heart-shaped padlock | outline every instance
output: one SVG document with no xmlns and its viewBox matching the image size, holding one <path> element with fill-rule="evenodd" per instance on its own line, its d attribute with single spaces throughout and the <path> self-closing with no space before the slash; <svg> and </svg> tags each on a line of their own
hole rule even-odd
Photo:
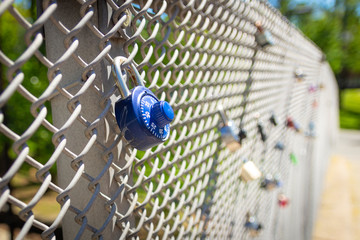
<svg viewBox="0 0 360 240">
<path fill-rule="evenodd" d="M 144 86 L 143 80 L 136 68 L 132 63 L 125 69 L 120 65 L 128 60 L 123 57 L 115 57 L 112 68 L 114 76 L 122 97 L 115 104 L 115 114 L 118 125 L 125 138 L 130 145 L 139 150 L 146 150 L 167 140 L 170 134 L 170 127 L 169 123 L 173 120 L 174 116 L 173 110 L 168 102 L 159 100 L 149 89 Z M 126 84 L 128 78 L 132 78 L 136 82 L 138 86 L 134 87 L 130 92 Z"/>
</svg>

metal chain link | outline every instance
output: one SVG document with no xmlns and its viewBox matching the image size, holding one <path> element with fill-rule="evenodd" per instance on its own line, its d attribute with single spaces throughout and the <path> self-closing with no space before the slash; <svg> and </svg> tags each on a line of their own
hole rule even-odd
<svg viewBox="0 0 360 240">
<path fill-rule="evenodd" d="M 22 15 L 13 1 L 0 2 L 0 19 L 5 14 L 10 14 L 25 32 L 24 38 L 27 49 L 13 61 L 0 46 L 0 58 L 7 82 L 0 98 L 0 132 L 12 142 L 12 148 L 16 155 L 11 165 L 0 178 L 0 209 L 4 209 L 7 204 L 18 209 L 17 215 L 24 222 L 17 239 L 23 239 L 34 227 L 40 230 L 42 239 L 56 239 L 56 229 L 62 228 L 65 238 L 105 239 L 109 238 L 134 239 L 249 239 L 249 233 L 244 226 L 247 213 L 254 214 L 265 227 L 258 239 L 286 239 L 297 226 L 283 230 L 291 218 L 295 224 L 302 220 L 294 220 L 277 206 L 277 194 L 284 191 L 292 200 L 300 195 L 293 187 L 304 188 L 306 184 L 322 184 L 321 176 L 313 178 L 312 182 L 302 182 L 312 161 L 319 161 L 318 167 L 326 166 L 326 159 L 317 159 L 313 153 L 317 142 L 329 135 L 326 131 L 316 141 L 285 127 L 286 118 L 291 115 L 305 130 L 310 121 L 320 123 L 319 109 L 326 109 L 325 105 L 312 106 L 314 100 L 320 101 L 331 97 L 322 92 L 310 93 L 308 89 L 311 84 L 325 83 L 332 90 L 334 81 L 330 68 L 322 60 L 323 53 L 276 10 L 262 1 L 174 1 L 170 0 L 148 1 L 80 1 L 74 2 L 45 0 L 41 2 L 41 14 L 32 23 Z M 115 82 L 109 73 L 114 58 L 119 55 L 127 57 L 124 67 L 133 62 L 146 81 L 145 85 L 161 99 L 169 101 L 175 112 L 175 118 L 171 125 L 171 136 L 165 143 L 144 152 L 134 149 L 126 142 L 117 126 L 113 108 L 116 100 L 120 98 Z M 217 128 L 220 118 L 217 112 L 220 103 L 230 119 L 249 132 L 241 149 L 233 153 L 223 145 Z M 269 193 L 260 188 L 258 180 L 245 184 L 239 177 L 244 158 L 251 160 L 264 172 L 279 176 L 283 183 L 283 188 Z M 16 117 L 16 112 L 2 111 L 14 94 L 19 94 L 31 104 L 30 113 L 34 120 L 23 132 L 17 133 L 3 120 L 11 114 Z M 10 183 L 25 164 L 36 170 L 37 191 L 29 202 L 13 195 Z M 47 86 L 38 98 L 23 82 L 29 79 L 24 74 L 24 67 L 33 57 L 47 69 Z M 52 135 L 54 150 L 46 163 L 40 163 L 27 143 L 41 127 Z M 45 222 L 34 210 L 49 191 L 54 192 L 60 209 L 52 222 Z M 275 44 L 266 48 L 259 47 L 255 39 L 257 21 L 261 21 L 263 28 L 271 32 Z M 262 121 L 269 137 L 265 143 L 261 142 L 257 127 L 258 121 Z M 307 74 L 302 81 L 297 82 L 293 72 L 299 67 Z M 278 126 L 270 126 L 271 111 L 279 117 Z M 279 139 L 287 146 L 283 152 L 273 148 Z M 289 159 L 290 152 L 297 156 L 299 164 L 293 167 Z M 291 212 L 297 209 L 296 204 L 305 204 L 305 198 L 290 205 Z M 57 177 L 49 170 L 55 166 L 57 170 Z M 327 150 L 317 149 L 325 154 Z M 42 49 L 46 45 L 46 55 Z"/>
</svg>

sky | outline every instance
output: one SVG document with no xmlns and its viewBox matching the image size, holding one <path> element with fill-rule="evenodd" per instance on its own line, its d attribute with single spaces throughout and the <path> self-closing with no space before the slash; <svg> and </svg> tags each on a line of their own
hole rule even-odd
<svg viewBox="0 0 360 240">
<path fill-rule="evenodd" d="M 304 3 L 308 5 L 315 5 L 320 7 L 331 8 L 334 6 L 335 2 L 335 0 L 294 0 L 292 1 L 295 5 L 297 4 Z M 269 0 L 270 3 L 275 6 L 278 1 L 279 0 Z"/>
</svg>

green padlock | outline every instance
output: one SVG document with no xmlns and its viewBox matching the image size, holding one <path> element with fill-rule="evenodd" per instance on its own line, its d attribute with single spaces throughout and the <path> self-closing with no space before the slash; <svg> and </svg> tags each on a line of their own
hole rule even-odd
<svg viewBox="0 0 360 240">
<path fill-rule="evenodd" d="M 292 162 L 295 166 L 296 165 L 298 164 L 298 160 L 294 153 L 291 152 L 290 154 L 290 158 L 291 164 Z"/>
</svg>

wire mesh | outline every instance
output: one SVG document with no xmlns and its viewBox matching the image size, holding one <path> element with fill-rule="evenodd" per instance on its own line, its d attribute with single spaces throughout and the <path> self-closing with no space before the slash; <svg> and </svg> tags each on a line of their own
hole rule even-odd
<svg viewBox="0 0 360 240">
<path fill-rule="evenodd" d="M 263 1 L 78 1 L 38 1 L 36 19 L 28 19 L 14 1 L 0 2 L 0 17 L 4 20 L 8 18 L 21 29 L 26 47 L 16 56 L 2 41 L 0 47 L 2 90 L 0 98 L 3 153 L 11 151 L 12 161 L 1 168 L 0 195 L 1 222 L 9 225 L 11 232 L 18 227 L 17 236 L 20 240 L 32 232 L 39 232 L 43 239 L 66 238 L 119 239 L 291 239 L 309 239 L 328 153 L 330 130 L 337 122 L 322 123 L 327 120 L 319 112 L 329 115 L 336 111 L 334 78 L 319 49 L 275 10 Z M 139 151 L 129 146 L 117 126 L 113 110 L 115 102 L 121 97 L 109 69 L 115 56 L 126 56 L 137 68 L 146 81 L 145 85 L 161 99 L 169 101 L 175 111 L 175 119 L 171 124 L 171 136 L 165 143 L 146 151 Z M 242 143 L 242 148 L 233 153 L 223 144 L 218 130 L 220 119 L 218 112 L 219 104 L 236 125 L 247 130 L 248 136 Z M 271 192 L 260 188 L 260 180 L 247 183 L 240 179 L 240 169 L 246 159 L 254 162 L 264 175 L 271 174 L 282 180 L 284 186 Z M 274 45 L 263 48 L 256 43 L 257 21 L 273 36 Z M 255 215 L 264 227 L 259 236 L 255 237 L 244 227 L 247 212 Z M 292 199 L 288 209 L 280 209 L 276 198 L 281 191 Z M 29 197 L 24 197 L 25 189 L 18 183 L 24 173 L 26 181 L 32 178 L 33 186 Z M 285 127 L 287 117 L 292 117 L 301 125 L 302 133 Z M 49 198 L 57 205 L 48 210 L 53 216 L 46 219 L 43 208 Z M 318 127 L 317 138 L 306 136 L 310 121 Z M 30 61 L 37 62 L 35 76 L 25 75 Z M 268 138 L 263 143 L 256 127 L 261 121 Z M 272 112 L 278 117 L 279 123 L 276 127 L 269 122 Z M 26 103 L 20 112 L 10 109 L 19 105 L 18 99 Z M 20 220 L 20 225 L 9 224 L 10 215 Z M 285 146 L 283 152 L 273 147 L 281 140 Z M 327 88 L 311 92 L 308 88 L 321 85 Z M 299 79 L 294 73 L 299 68 L 306 74 Z M 36 152 L 37 146 L 48 146 L 44 152 Z M 290 154 L 297 157 L 298 163 L 290 162 Z M 41 82 L 41 87 L 36 89 L 34 82 Z"/>
</svg>

